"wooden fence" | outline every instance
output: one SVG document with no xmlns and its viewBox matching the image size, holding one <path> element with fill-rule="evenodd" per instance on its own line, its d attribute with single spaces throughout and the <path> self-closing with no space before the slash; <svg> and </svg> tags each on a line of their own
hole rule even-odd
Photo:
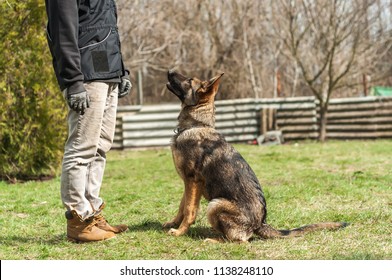
<svg viewBox="0 0 392 280">
<path fill-rule="evenodd" d="M 318 118 L 319 114 L 318 103 L 314 97 L 301 97 L 299 98 L 261 99 L 244 99 L 220 101 L 216 101 L 216 129 L 225 136 L 229 142 L 245 142 L 252 141 L 267 131 L 276 129 L 281 130 L 285 141 L 312 139 L 317 139 L 319 134 Z M 327 138 L 332 139 L 363 139 L 392 138 L 392 98 L 382 97 L 368 97 L 364 98 L 331 99 L 328 115 Z M 119 106 L 114 148 L 127 148 L 168 146 L 177 124 L 177 118 L 181 105 L 164 104 L 149 106 Z"/>
<path fill-rule="evenodd" d="M 365 98 L 355 98 L 333 99 L 330 103 L 328 113 L 327 134 L 327 138 L 332 139 L 367 139 L 392 138 L 392 97 L 367 97 Z"/>
</svg>

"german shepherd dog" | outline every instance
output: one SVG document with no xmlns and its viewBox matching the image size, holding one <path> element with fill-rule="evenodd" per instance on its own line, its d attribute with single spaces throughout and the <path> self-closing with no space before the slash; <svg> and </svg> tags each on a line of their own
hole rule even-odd
<svg viewBox="0 0 392 280">
<path fill-rule="evenodd" d="M 178 126 L 172 139 L 171 147 L 174 163 L 178 173 L 184 181 L 185 189 L 176 217 L 162 226 L 169 229 L 168 233 L 175 236 L 184 235 L 195 221 L 202 195 L 208 200 L 207 216 L 210 223 L 215 230 L 223 234 L 229 241 L 240 242 L 246 242 L 255 234 L 261 238 L 288 237 L 298 236 L 308 232 L 320 229 L 336 229 L 344 227 L 346 223 L 333 222 L 313 224 L 290 230 L 277 230 L 266 223 L 267 210 L 266 203 L 260 184 L 254 172 L 241 155 L 229 144 L 225 141 L 224 137 L 215 130 L 215 108 L 214 101 L 223 73 L 216 76 L 209 80 L 203 81 L 196 78 L 188 78 L 174 71 L 169 70 L 167 88 L 182 101 L 181 110 L 178 117 Z"/>
</svg>

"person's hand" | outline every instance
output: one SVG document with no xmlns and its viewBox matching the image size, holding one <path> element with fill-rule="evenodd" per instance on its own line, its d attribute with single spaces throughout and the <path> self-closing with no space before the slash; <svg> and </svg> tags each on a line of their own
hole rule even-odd
<svg viewBox="0 0 392 280">
<path fill-rule="evenodd" d="M 85 112 L 88 107 L 89 109 L 89 101 L 90 103 L 89 97 L 86 91 L 82 91 L 84 92 L 74 93 L 67 93 L 67 101 L 70 108 L 75 111 L 81 115 L 83 115 Z"/>
<path fill-rule="evenodd" d="M 129 79 L 124 77 L 123 77 L 119 86 L 119 90 L 118 97 L 121 98 L 127 95 L 128 95 L 132 88 L 132 85 Z"/>
</svg>

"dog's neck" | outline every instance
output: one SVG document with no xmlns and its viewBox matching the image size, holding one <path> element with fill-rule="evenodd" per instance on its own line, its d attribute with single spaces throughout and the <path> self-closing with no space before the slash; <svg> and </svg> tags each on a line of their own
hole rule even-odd
<svg viewBox="0 0 392 280">
<path fill-rule="evenodd" d="M 174 129 L 174 133 L 176 134 L 180 134 L 187 130 L 195 128 L 213 128 L 215 127 L 204 125 L 193 125 L 195 126 L 187 127 L 179 127 L 179 126 Z"/>
<path fill-rule="evenodd" d="M 196 128 L 215 128 L 215 107 L 212 103 L 211 106 L 204 106 L 196 108 L 183 108 L 178 118 L 178 127 L 174 130 L 177 135 L 189 129 Z"/>
</svg>

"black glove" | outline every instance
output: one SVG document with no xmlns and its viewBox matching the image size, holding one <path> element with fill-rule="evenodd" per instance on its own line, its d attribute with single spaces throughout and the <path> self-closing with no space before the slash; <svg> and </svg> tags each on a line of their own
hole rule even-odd
<svg viewBox="0 0 392 280">
<path fill-rule="evenodd" d="M 86 109 L 89 108 L 89 104 L 90 100 L 88 95 L 86 91 L 82 91 L 84 92 L 74 93 L 67 93 L 67 100 L 69 107 L 81 115 L 83 115 L 84 114 Z"/>
<path fill-rule="evenodd" d="M 128 95 L 132 88 L 132 85 L 129 79 L 125 77 L 122 77 L 121 80 L 121 82 L 119 86 L 119 90 L 118 97 L 121 98 L 127 95 Z"/>
</svg>

